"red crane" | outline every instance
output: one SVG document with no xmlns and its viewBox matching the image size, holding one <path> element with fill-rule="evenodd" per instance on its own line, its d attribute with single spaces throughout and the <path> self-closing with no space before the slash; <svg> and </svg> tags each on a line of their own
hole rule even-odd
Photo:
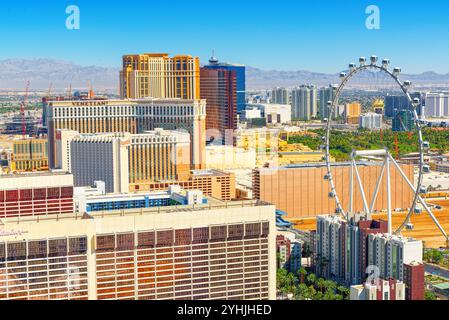
<svg viewBox="0 0 449 320">
<path fill-rule="evenodd" d="M 399 160 L 399 148 L 398 135 L 396 132 L 394 135 L 394 144 L 396 156 L 396 160 Z"/>
<path fill-rule="evenodd" d="M 26 128 L 25 111 L 25 107 L 27 102 L 28 96 L 29 87 L 30 83 L 31 82 L 27 81 L 25 93 L 24 98 L 21 105 L 21 109 L 22 123 L 22 138 L 25 139 L 26 137 Z"/>
</svg>

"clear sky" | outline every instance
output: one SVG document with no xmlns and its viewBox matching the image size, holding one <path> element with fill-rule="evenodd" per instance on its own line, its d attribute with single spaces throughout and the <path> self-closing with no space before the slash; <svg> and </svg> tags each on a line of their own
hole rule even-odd
<svg viewBox="0 0 449 320">
<path fill-rule="evenodd" d="M 206 62 L 214 48 L 219 59 L 266 69 L 293 70 L 308 70 L 320 72 L 338 72 L 361 55 L 377 54 L 380 58 L 388 57 L 406 73 L 416 73 L 430 70 L 442 73 L 449 73 L 449 0 L 422 1 L 408 0 L 258 0 L 211 0 L 207 1 L 183 0 L 123 0 L 117 1 L 69 0 L 47 1 L 43 4 L 31 0 L 5 1 L 0 2 L 0 59 L 15 58 L 51 58 L 62 59 L 84 65 L 119 66 L 122 54 L 149 52 L 185 53 L 199 56 L 202 62 Z M 67 30 L 65 26 L 66 15 L 65 10 L 69 4 L 79 5 L 81 15 L 81 30 Z M 380 30 L 368 30 L 365 26 L 365 7 L 374 4 L 380 8 Z"/>
</svg>

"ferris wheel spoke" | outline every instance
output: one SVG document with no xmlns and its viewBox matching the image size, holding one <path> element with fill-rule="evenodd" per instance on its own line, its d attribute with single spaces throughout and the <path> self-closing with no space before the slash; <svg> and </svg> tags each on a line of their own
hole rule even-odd
<svg viewBox="0 0 449 320">
<path fill-rule="evenodd" d="M 417 194 L 418 194 L 417 198 L 429 215 L 435 224 L 441 232 L 445 237 L 448 242 L 449 238 L 443 227 L 441 225 L 438 220 L 435 216 L 430 208 L 425 201 L 420 195 L 419 197 L 419 190 L 415 189 L 415 188 L 411 182 L 395 160 L 390 155 L 390 159 L 395 166 L 398 170 L 403 178 L 416 195 Z M 406 220 L 403 223 L 397 230 L 402 229 L 405 225 L 406 221 L 410 218 L 411 214 L 409 213 Z"/>
<path fill-rule="evenodd" d="M 355 173 L 359 187 L 361 194 L 363 202 L 364 210 L 367 216 L 370 215 L 365 193 L 363 186 L 357 166 L 355 161 L 353 157 L 352 162 L 352 164 L 354 168 Z"/>
<path fill-rule="evenodd" d="M 377 180 L 373 196 L 371 202 L 370 207 L 370 211 L 371 213 L 374 212 L 374 208 L 377 198 L 381 183 L 385 169 L 386 165 L 386 159 L 385 159 L 382 165 L 380 174 Z"/>
</svg>

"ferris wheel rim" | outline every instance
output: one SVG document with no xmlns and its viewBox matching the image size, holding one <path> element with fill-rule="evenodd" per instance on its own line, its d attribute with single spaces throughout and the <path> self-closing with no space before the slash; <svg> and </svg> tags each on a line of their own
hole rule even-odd
<svg viewBox="0 0 449 320">
<path fill-rule="evenodd" d="M 418 106 L 413 101 L 407 88 L 401 80 L 385 66 L 373 63 L 369 64 L 361 64 L 357 66 L 353 66 L 349 73 L 347 74 L 342 73 L 342 79 L 337 88 L 331 104 L 328 109 L 325 139 L 325 159 L 327 171 L 327 178 L 329 182 L 330 188 L 329 194 L 334 198 L 336 205 L 336 214 L 341 215 L 347 219 L 341 203 L 335 186 L 331 168 L 330 145 L 331 128 L 332 124 L 332 118 L 340 97 L 342 91 L 351 78 L 363 71 L 371 69 L 376 69 L 392 78 L 406 96 L 411 110 L 413 114 L 414 124 L 417 131 L 418 139 L 419 165 L 418 163 L 418 183 L 414 194 L 412 203 L 404 220 L 398 228 L 392 233 L 396 234 L 402 231 L 403 228 L 408 224 L 416 206 L 418 201 L 422 185 L 424 161 L 424 150 L 421 126 L 418 115 L 416 110 Z M 423 198 L 421 201 L 425 201 Z"/>
</svg>

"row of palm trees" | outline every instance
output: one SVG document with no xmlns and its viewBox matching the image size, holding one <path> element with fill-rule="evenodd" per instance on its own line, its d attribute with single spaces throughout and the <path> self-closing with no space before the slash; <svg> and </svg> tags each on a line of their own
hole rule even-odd
<svg viewBox="0 0 449 320">
<path fill-rule="evenodd" d="M 305 268 L 300 268 L 296 275 L 284 269 L 277 269 L 277 286 L 278 292 L 285 296 L 292 295 L 295 300 L 349 300 L 349 289 L 346 287 L 338 284 L 337 282 L 319 277 L 312 273 L 308 273 Z"/>
</svg>

